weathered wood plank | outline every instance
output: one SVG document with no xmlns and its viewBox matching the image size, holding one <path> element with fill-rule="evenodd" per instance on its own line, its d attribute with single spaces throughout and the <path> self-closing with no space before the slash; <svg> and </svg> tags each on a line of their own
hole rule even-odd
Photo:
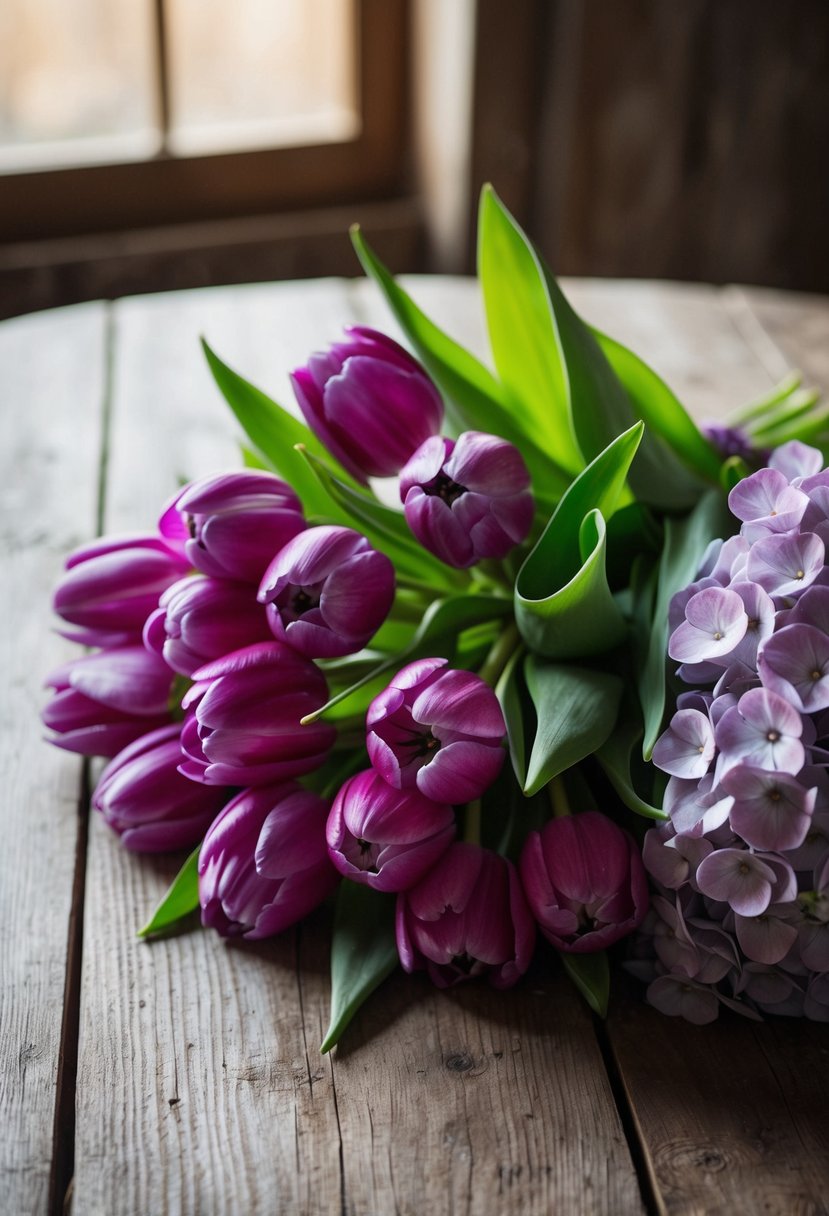
<svg viewBox="0 0 829 1216">
<path fill-rule="evenodd" d="M 78 1094 L 76 1204 L 83 1213 L 200 1212 L 280 1210 L 304 1212 L 527 1211 L 641 1212 L 637 1186 L 589 1017 L 559 980 L 502 996 L 485 992 L 440 997 L 419 980 L 391 980 L 357 1021 L 344 1048 L 326 1060 L 316 1054 L 328 1014 L 327 917 L 258 950 L 227 946 L 212 935 L 196 934 L 149 946 L 134 941 L 136 924 L 162 893 L 173 867 L 126 856 L 97 821 L 90 840 Z M 369 320 L 366 290 L 331 283 L 199 293 L 124 302 L 117 307 L 115 388 L 106 527 L 140 526 L 153 518 L 154 504 L 174 487 L 177 474 L 198 475 L 235 461 L 229 420 L 200 363 L 194 337 L 202 329 L 231 363 L 285 401 L 285 371 L 337 334 L 343 321 Z M 469 297 L 466 283 L 451 296 L 452 307 Z"/>
<path fill-rule="evenodd" d="M 0 661 L 5 690 L 0 705 L 0 752 L 5 794 L 0 807 L 0 1207 L 11 1213 L 38 1213 L 46 1211 L 53 1160 L 54 1123 L 78 841 L 82 766 L 78 757 L 45 747 L 38 721 L 44 676 L 70 656 L 71 646 L 55 636 L 49 608 L 51 588 L 67 551 L 94 532 L 104 384 L 105 307 L 90 305 L 0 324 L 0 500 L 2 504 L 0 559 L 3 568 Z"/>
<path fill-rule="evenodd" d="M 768 289 L 750 289 L 732 287 L 725 290 L 724 297 L 743 335 L 759 360 L 776 380 L 793 366 L 804 372 L 805 381 L 829 393 L 829 298 L 822 296 L 780 292 Z"/>
</svg>

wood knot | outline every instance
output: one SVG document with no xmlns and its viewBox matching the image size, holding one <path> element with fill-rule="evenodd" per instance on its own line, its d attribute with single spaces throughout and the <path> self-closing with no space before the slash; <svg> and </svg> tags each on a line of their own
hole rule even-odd
<svg viewBox="0 0 829 1216">
<path fill-rule="evenodd" d="M 462 1052 L 458 1052 L 446 1057 L 444 1062 L 447 1069 L 451 1071 L 460 1072 L 465 1072 L 471 1070 L 474 1066 L 474 1061 L 468 1053 Z"/>
</svg>

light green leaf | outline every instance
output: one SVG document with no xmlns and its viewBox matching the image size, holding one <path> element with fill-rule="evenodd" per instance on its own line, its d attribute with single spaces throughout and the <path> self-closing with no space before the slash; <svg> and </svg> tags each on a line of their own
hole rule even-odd
<svg viewBox="0 0 829 1216">
<path fill-rule="evenodd" d="M 398 960 L 394 929 L 395 896 L 377 892 L 364 885 L 344 880 L 340 885 L 335 909 L 331 955 L 331 1013 L 328 1029 L 320 1049 L 324 1054 L 338 1043 L 355 1014 L 368 997 L 395 968 Z"/>
<path fill-rule="evenodd" d="M 503 387 L 483 364 L 436 326 L 419 308 L 404 289 L 399 285 L 367 243 L 357 225 L 351 231 L 354 246 L 365 272 L 379 284 L 394 314 L 417 354 L 444 394 L 451 433 L 456 435 L 465 429 L 479 430 L 502 436 L 519 447 L 530 471 L 537 500 L 548 504 L 557 501 L 571 479 L 562 467 L 557 452 L 554 456 L 541 450 L 532 431 L 525 429 Z"/>
<path fill-rule="evenodd" d="M 526 795 L 535 794 L 553 778 L 595 752 L 614 729 L 622 690 L 622 681 L 613 674 L 590 669 L 545 662 L 532 655 L 527 655 L 524 669 L 527 685 L 536 713 L 537 724 L 523 790 Z"/>
<path fill-rule="evenodd" d="M 592 1010 L 602 1018 L 606 1018 L 610 989 L 610 973 L 607 955 L 605 950 L 593 953 L 580 954 L 561 952 L 560 954 L 565 970 Z"/>
<path fill-rule="evenodd" d="M 168 931 L 193 912 L 199 906 L 198 871 L 199 846 L 193 852 L 184 864 L 146 925 L 138 931 L 138 936 L 145 939 Z"/>
<path fill-rule="evenodd" d="M 513 770 L 519 785 L 523 788 L 526 778 L 526 749 L 525 700 L 521 683 L 521 671 L 520 662 L 523 652 L 520 647 L 514 651 L 498 681 L 495 691 L 503 712 L 507 729 L 508 743 Z"/>
<path fill-rule="evenodd" d="M 657 587 L 652 618 L 645 638 L 641 639 L 641 650 L 645 657 L 639 666 L 638 681 L 639 696 L 644 716 L 643 756 L 648 761 L 661 730 L 665 707 L 665 678 L 667 658 L 668 616 L 671 598 L 694 579 L 706 548 L 712 539 L 729 535 L 733 530 L 734 522 L 720 493 L 713 490 L 704 495 L 693 512 L 682 520 L 666 519 L 664 545 L 658 568 Z"/>
<path fill-rule="evenodd" d="M 668 818 L 664 812 L 639 795 L 635 787 L 632 769 L 635 751 L 644 731 L 635 706 L 630 706 L 626 703 L 622 710 L 616 727 L 596 753 L 596 757 L 612 785 L 624 804 L 632 811 L 646 818 L 660 821 Z"/>
</svg>

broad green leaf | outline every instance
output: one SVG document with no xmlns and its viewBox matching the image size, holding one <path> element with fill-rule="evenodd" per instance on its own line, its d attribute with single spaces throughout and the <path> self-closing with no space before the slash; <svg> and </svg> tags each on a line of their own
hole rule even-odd
<svg viewBox="0 0 829 1216">
<path fill-rule="evenodd" d="M 635 707 L 626 702 L 623 706 L 616 727 L 596 753 L 596 757 L 610 782 L 625 805 L 634 812 L 648 819 L 663 820 L 667 817 L 663 811 L 641 796 L 635 787 L 632 766 L 638 754 L 637 744 L 641 741 L 643 732 L 642 725 Z"/>
<path fill-rule="evenodd" d="M 508 743 L 513 770 L 518 783 L 523 788 L 526 778 L 526 744 L 525 699 L 521 682 L 521 666 L 522 651 L 519 647 L 510 658 L 499 680 L 495 689 L 506 722 Z"/>
<path fill-rule="evenodd" d="M 594 953 L 578 954 L 561 952 L 560 954 L 565 970 L 592 1010 L 602 1018 L 606 1018 L 610 989 L 610 971 L 606 951 L 599 951 Z"/>
<path fill-rule="evenodd" d="M 446 399 L 447 419 L 454 434 L 470 429 L 484 431 L 502 436 L 520 448 L 532 476 L 535 496 L 544 503 L 553 503 L 561 496 L 570 480 L 557 453 L 546 454 L 538 445 L 534 433 L 525 429 L 503 387 L 483 364 L 441 330 L 423 313 L 404 289 L 399 285 L 367 243 L 356 225 L 351 231 L 353 244 L 364 270 L 381 288 L 395 316 L 419 357 L 442 391 Z"/>
<path fill-rule="evenodd" d="M 629 349 L 614 339 L 596 330 L 591 331 L 633 403 L 637 415 L 644 421 L 649 432 L 665 440 L 679 459 L 703 478 L 713 481 L 717 480 L 720 457 L 669 387 L 654 370 Z"/>
<path fill-rule="evenodd" d="M 258 469 L 265 471 L 274 472 L 273 467 L 267 459 L 252 446 L 242 443 L 240 446 L 242 457 L 244 467 Z"/>
<path fill-rule="evenodd" d="M 398 960 L 394 929 L 395 897 L 377 892 L 364 885 L 344 880 L 340 885 L 335 910 L 331 951 L 331 1013 L 328 1029 L 320 1049 L 324 1054 L 335 1046 L 358 1010 L 368 997 L 395 968 Z"/>
<path fill-rule="evenodd" d="M 542 268 L 534 249 L 490 186 L 484 186 L 480 202 L 478 236 L 478 269 L 494 363 L 515 410 L 519 410 L 544 449 L 555 452 L 558 463 L 573 476 L 586 464 L 572 423 L 568 374 Z"/>
<path fill-rule="evenodd" d="M 737 454 L 725 459 L 721 466 L 719 476 L 719 483 L 726 495 L 742 480 L 749 475 L 751 471 L 745 460 Z"/>
<path fill-rule="evenodd" d="M 545 662 L 529 654 L 525 661 L 524 672 L 529 693 L 535 709 L 537 722 L 524 788 L 525 795 L 535 794 L 553 778 L 593 753 L 603 744 L 615 725 L 622 688 L 622 681 L 613 674 L 592 669 Z"/>
<path fill-rule="evenodd" d="M 307 513 L 316 513 L 344 523 L 344 514 L 332 500 L 296 449 L 296 445 L 303 444 L 310 452 L 322 456 L 326 451 L 307 426 L 290 414 L 264 393 L 227 366 L 202 338 L 202 345 L 211 371 L 218 386 L 256 450 L 272 469 L 292 486 L 302 502 Z"/>
<path fill-rule="evenodd" d="M 639 666 L 638 686 L 644 721 L 643 756 L 649 760 L 662 727 L 666 699 L 665 684 L 668 632 L 668 614 L 672 596 L 691 582 L 695 577 L 705 549 L 712 539 L 729 535 L 733 530 L 734 522 L 720 493 L 713 490 L 704 495 L 693 512 L 682 520 L 666 519 L 663 549 L 659 564 L 657 586 L 652 620 L 642 647 L 645 658 Z"/>
<path fill-rule="evenodd" d="M 139 938 L 147 938 L 168 931 L 193 912 L 199 906 L 198 871 L 199 846 L 192 853 L 182 867 L 148 922 L 138 933 Z"/>
<path fill-rule="evenodd" d="M 384 659 L 352 684 L 329 699 L 322 707 L 303 719 L 303 723 L 315 721 L 324 716 L 335 706 L 390 670 L 398 670 L 434 644 L 450 639 L 454 642 L 462 631 L 476 624 L 500 619 L 511 615 L 512 603 L 504 597 L 477 595 L 457 595 L 434 601 L 428 608 L 407 650 Z"/>
<path fill-rule="evenodd" d="M 347 485 L 332 473 L 325 461 L 299 444 L 299 451 L 326 494 L 336 505 L 348 524 L 365 534 L 374 546 L 390 558 L 399 574 L 420 581 L 437 589 L 456 589 L 462 584 L 463 576 L 434 557 L 414 539 L 402 512 L 386 507 L 375 498 L 359 489 Z"/>
<path fill-rule="evenodd" d="M 532 650 L 555 659 L 599 653 L 617 645 L 624 632 L 624 620 L 612 598 L 605 573 L 606 519 L 615 511 L 625 487 L 625 481 L 642 436 L 643 426 L 640 422 L 612 442 L 572 483 L 518 574 L 515 587 L 515 611 L 519 630 Z"/>
</svg>

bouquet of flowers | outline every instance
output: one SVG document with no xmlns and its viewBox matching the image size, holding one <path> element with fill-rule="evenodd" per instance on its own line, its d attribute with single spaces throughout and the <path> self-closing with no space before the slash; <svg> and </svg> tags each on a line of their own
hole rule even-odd
<svg viewBox="0 0 829 1216">
<path fill-rule="evenodd" d="M 829 589 L 823 546 L 829 526 L 829 478 L 820 447 L 827 419 L 794 377 L 728 424 L 700 432 L 666 384 L 632 352 L 579 319 L 532 244 L 489 188 L 481 198 L 479 266 L 494 372 L 431 323 L 355 230 L 356 253 L 383 291 L 414 353 L 380 332 L 358 326 L 291 376 L 303 423 L 204 349 L 217 384 L 246 432 L 245 469 L 200 479 L 177 490 L 151 533 L 97 539 L 70 556 L 53 598 L 67 637 L 93 650 L 54 673 L 44 719 L 58 747 L 109 759 L 92 801 L 129 850 L 194 849 L 141 935 L 164 935 L 195 911 L 222 935 L 259 939 L 282 931 L 334 896 L 331 1021 L 322 1050 L 335 1045 L 362 1002 L 398 964 L 444 987 L 478 977 L 508 988 L 528 970 L 540 930 L 592 1008 L 604 1014 L 609 993 L 608 947 L 633 934 L 625 949 L 656 1007 L 702 1022 L 726 1005 L 828 1017 Z M 669 691 L 678 708 L 663 733 Z"/>
</svg>

